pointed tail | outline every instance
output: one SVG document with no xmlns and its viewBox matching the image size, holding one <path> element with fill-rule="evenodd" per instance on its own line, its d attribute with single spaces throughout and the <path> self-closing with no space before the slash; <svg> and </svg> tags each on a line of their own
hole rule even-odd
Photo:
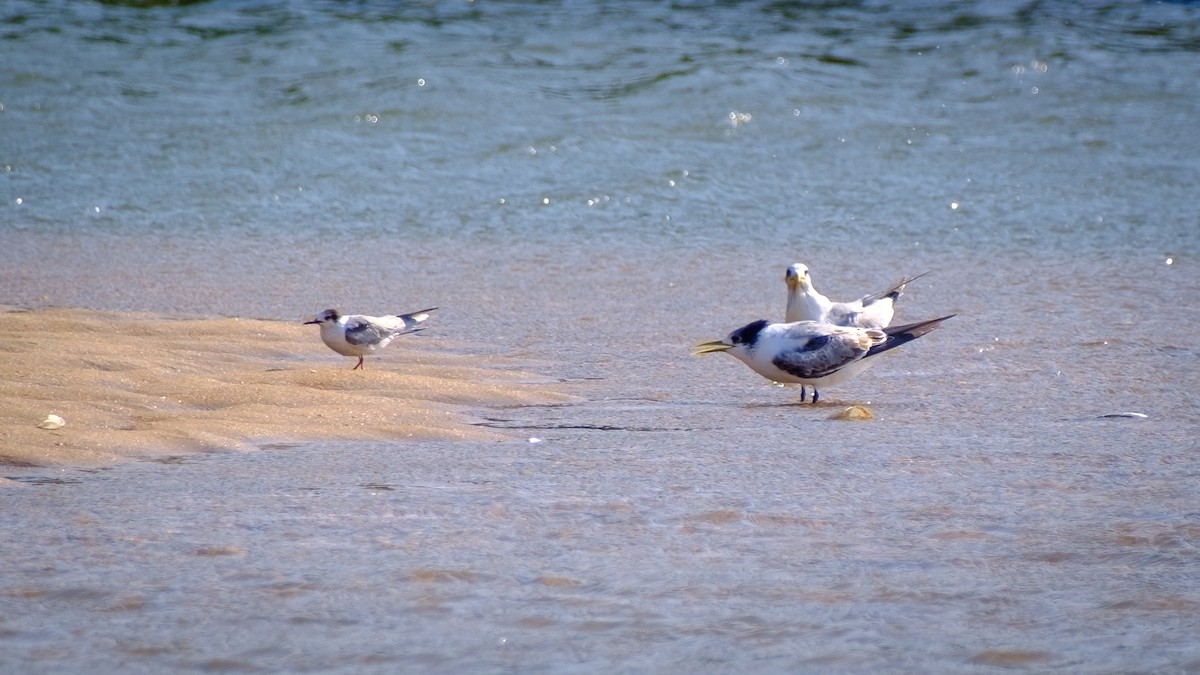
<svg viewBox="0 0 1200 675">
<path fill-rule="evenodd" d="M 438 308 L 434 307 L 406 314 L 394 316 L 402 322 L 402 327 L 398 328 L 397 335 L 415 332 L 425 329 L 417 325 L 429 318 L 429 313 Z"/>
<path fill-rule="evenodd" d="M 904 278 L 890 289 L 864 297 L 860 300 L 864 307 L 884 298 L 890 298 L 894 303 L 903 293 L 907 284 L 925 276 L 930 272 L 925 272 L 915 276 Z"/>
<path fill-rule="evenodd" d="M 437 307 L 433 307 L 414 312 L 398 315 L 398 317 L 402 319 L 407 323 L 411 322 L 418 323 L 424 321 L 429 317 L 429 313 L 438 309 Z"/>
</svg>

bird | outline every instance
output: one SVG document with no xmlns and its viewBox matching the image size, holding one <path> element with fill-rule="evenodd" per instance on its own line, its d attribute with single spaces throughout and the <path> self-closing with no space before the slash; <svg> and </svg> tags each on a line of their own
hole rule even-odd
<svg viewBox="0 0 1200 675">
<path fill-rule="evenodd" d="M 842 326 L 855 326 L 865 328 L 883 328 L 889 325 L 894 316 L 894 303 L 899 299 L 908 283 L 924 276 L 927 272 L 911 278 L 905 278 L 888 290 L 865 296 L 853 302 L 834 302 L 814 289 L 808 266 L 797 262 L 789 267 L 785 275 L 785 281 L 788 287 L 788 295 L 785 317 L 785 322 L 808 321 L 826 322 Z"/>
<path fill-rule="evenodd" d="M 343 315 L 336 309 L 327 309 L 311 320 L 304 322 L 304 325 L 319 324 L 321 340 L 330 348 L 341 355 L 357 357 L 357 363 L 351 370 L 363 369 L 364 356 L 385 347 L 398 336 L 424 329 L 416 325 L 429 318 L 429 313 L 438 308 L 434 307 L 406 314 L 381 316 Z"/>
<path fill-rule="evenodd" d="M 724 351 L 737 358 L 761 376 L 778 383 L 801 385 L 801 402 L 805 400 L 805 385 L 812 387 L 812 404 L 819 400 L 818 388 L 847 381 L 872 366 L 878 355 L 924 335 L 955 315 L 951 315 L 894 327 L 876 328 L 847 327 L 812 321 L 773 323 L 767 320 L 758 320 L 733 331 L 725 339 L 701 343 L 692 348 L 695 355 Z"/>
</svg>

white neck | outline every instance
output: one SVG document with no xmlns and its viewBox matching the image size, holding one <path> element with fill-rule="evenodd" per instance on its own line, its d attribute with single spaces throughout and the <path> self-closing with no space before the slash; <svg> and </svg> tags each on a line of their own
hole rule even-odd
<svg viewBox="0 0 1200 675">
<path fill-rule="evenodd" d="M 806 321 L 824 321 L 833 305 L 829 299 L 811 288 L 807 291 L 798 285 L 795 289 L 789 289 L 785 318 L 785 322 Z"/>
</svg>

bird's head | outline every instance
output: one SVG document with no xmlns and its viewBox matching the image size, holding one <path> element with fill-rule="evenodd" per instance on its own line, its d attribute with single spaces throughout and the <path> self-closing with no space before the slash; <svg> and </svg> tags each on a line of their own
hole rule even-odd
<svg viewBox="0 0 1200 675">
<path fill-rule="evenodd" d="M 731 332 L 725 339 L 701 343 L 693 347 L 693 354 L 697 355 L 715 352 L 729 352 L 736 356 L 747 353 L 753 349 L 762 330 L 771 324 L 766 320 L 758 320 Z"/>
<path fill-rule="evenodd" d="M 806 265 L 799 263 L 795 263 L 788 268 L 785 275 L 785 280 L 790 290 L 795 290 L 799 288 L 809 288 L 811 284 L 809 269 Z"/>
<path fill-rule="evenodd" d="M 340 313 L 335 309 L 327 309 L 316 316 L 314 319 L 304 322 L 304 325 L 317 324 L 323 324 L 335 322 L 341 317 Z"/>
</svg>

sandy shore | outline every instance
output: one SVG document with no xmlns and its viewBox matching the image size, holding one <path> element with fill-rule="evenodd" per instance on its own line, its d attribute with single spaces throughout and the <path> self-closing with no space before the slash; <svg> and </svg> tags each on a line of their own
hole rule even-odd
<svg viewBox="0 0 1200 675">
<path fill-rule="evenodd" d="M 499 439 L 495 432 L 472 425 L 464 406 L 508 406 L 568 400 L 528 373 L 479 366 L 477 358 L 443 353 L 435 337 L 417 336 L 399 340 L 380 356 L 368 358 L 365 371 L 350 371 L 354 361 L 334 354 L 321 343 L 314 327 L 283 322 L 239 319 L 188 319 L 67 309 L 0 312 L 0 464 L 37 465 L 93 464 L 153 453 L 242 448 L 270 442 L 334 439 Z M 52 413 L 64 419 L 67 425 L 54 431 L 38 427 Z"/>
</svg>

